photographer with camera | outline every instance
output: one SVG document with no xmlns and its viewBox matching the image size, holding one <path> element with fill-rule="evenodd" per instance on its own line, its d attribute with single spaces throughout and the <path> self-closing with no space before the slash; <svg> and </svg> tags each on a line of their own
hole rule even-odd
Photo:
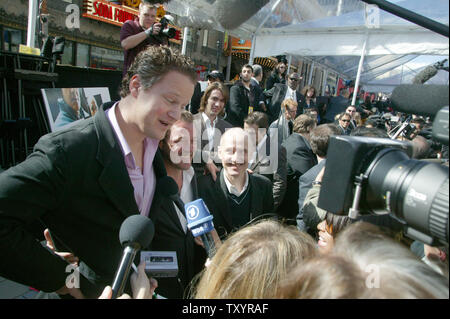
<svg viewBox="0 0 450 319">
<path fill-rule="evenodd" d="M 120 37 L 121 45 L 124 50 L 124 59 L 123 76 L 125 76 L 129 67 L 132 63 L 137 55 L 139 53 L 147 47 L 153 45 L 168 45 L 168 38 L 158 36 L 163 28 L 160 22 L 156 23 L 157 6 L 147 1 L 143 0 L 140 5 L 138 19 L 133 21 L 131 20 L 126 21 L 123 25 L 120 32 Z"/>
</svg>

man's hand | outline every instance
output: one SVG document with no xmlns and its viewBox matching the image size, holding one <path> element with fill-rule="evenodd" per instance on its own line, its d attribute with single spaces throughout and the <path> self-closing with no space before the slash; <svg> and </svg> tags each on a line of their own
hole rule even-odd
<svg viewBox="0 0 450 319">
<path fill-rule="evenodd" d="M 78 265 L 79 259 L 79 258 L 68 252 L 58 252 L 55 247 L 53 240 L 50 233 L 49 229 L 48 228 L 44 230 L 44 236 L 46 240 L 46 246 L 54 253 L 63 259 L 67 262 L 71 264 Z"/>
<path fill-rule="evenodd" d="M 138 273 L 133 272 L 130 279 L 133 296 L 134 299 L 152 299 L 153 294 L 158 285 L 157 281 L 153 278 L 148 278 L 145 272 L 145 262 L 141 262 L 138 267 Z"/>
<path fill-rule="evenodd" d="M 152 35 L 158 35 L 160 33 L 161 29 L 161 23 L 156 23 L 154 24 L 153 24 L 151 28 L 152 28 Z"/>
</svg>

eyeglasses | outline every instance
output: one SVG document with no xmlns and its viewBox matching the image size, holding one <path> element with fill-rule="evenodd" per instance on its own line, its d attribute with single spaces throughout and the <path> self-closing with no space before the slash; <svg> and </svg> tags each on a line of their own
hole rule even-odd
<svg viewBox="0 0 450 319">
<path fill-rule="evenodd" d="M 299 80 L 295 78 L 288 78 L 292 81 L 298 82 L 297 81 Z"/>
<path fill-rule="evenodd" d="M 350 122 L 350 120 L 340 120 L 343 122 Z"/>
</svg>

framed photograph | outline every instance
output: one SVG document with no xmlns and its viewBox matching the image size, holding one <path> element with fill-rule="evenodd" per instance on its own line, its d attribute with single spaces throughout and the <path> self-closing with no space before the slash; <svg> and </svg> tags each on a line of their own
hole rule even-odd
<svg viewBox="0 0 450 319">
<path fill-rule="evenodd" d="M 98 109 L 103 103 L 111 101 L 108 87 L 97 87 L 95 88 L 61 88 L 41 89 L 51 130 L 53 132 L 67 127 L 78 121 L 94 116 Z"/>
</svg>

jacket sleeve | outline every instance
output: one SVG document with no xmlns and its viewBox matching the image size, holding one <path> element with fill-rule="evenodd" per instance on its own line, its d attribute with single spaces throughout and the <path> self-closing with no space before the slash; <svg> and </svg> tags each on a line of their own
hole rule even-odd
<svg viewBox="0 0 450 319">
<path fill-rule="evenodd" d="M 37 144 L 33 153 L 23 162 L 0 174 L 0 255 L 2 260 L 0 264 L 0 275 L 14 281 L 45 291 L 54 291 L 64 286 L 68 274 L 66 271 L 67 263 L 43 247 L 27 228 L 32 224 L 39 221 L 40 217 L 56 208 L 62 203 L 66 189 L 67 162 L 66 157 L 60 146 L 54 143 L 48 137 L 43 137 Z"/>
<path fill-rule="evenodd" d="M 312 230 L 315 230 L 320 222 L 325 219 L 327 212 L 317 206 L 320 192 L 320 186 L 315 184 L 308 192 L 304 201 L 303 208 L 303 219 L 307 227 Z"/>
<path fill-rule="evenodd" d="M 287 168 L 286 149 L 280 145 L 280 149 L 278 155 L 278 166 L 277 170 L 274 175 L 273 184 L 273 191 L 274 205 L 275 211 L 283 200 L 286 192 L 287 184 Z"/>
<path fill-rule="evenodd" d="M 227 122 L 228 121 L 235 126 L 238 125 L 239 120 L 241 111 L 242 111 L 242 106 L 240 105 L 241 101 L 240 92 L 239 86 L 235 85 L 231 87 L 230 92 L 230 97 L 229 110 L 227 118 Z"/>
</svg>

